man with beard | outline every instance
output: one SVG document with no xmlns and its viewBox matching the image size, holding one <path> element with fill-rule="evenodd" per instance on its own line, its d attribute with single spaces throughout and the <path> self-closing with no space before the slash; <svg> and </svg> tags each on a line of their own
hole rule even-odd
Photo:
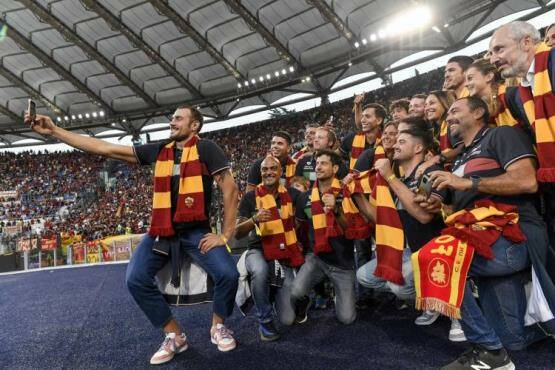
<svg viewBox="0 0 555 370">
<path fill-rule="evenodd" d="M 197 137 L 203 125 L 203 117 L 196 108 L 185 105 L 177 108 L 170 124 L 170 138 L 166 141 L 143 145 L 127 146 L 114 144 L 95 138 L 83 136 L 56 126 L 49 117 L 38 114 L 32 123 L 28 115 L 24 119 L 38 134 L 50 136 L 83 151 L 134 164 L 148 165 L 155 164 L 152 218 L 149 232 L 143 238 L 135 250 L 127 268 L 126 283 L 131 294 L 141 309 L 155 327 L 162 328 L 165 334 L 165 339 L 160 348 L 151 358 L 150 364 L 160 364 L 170 361 L 175 355 L 188 349 L 188 341 L 155 283 L 155 276 L 171 258 L 172 266 L 181 266 L 181 252 L 186 253 L 210 275 L 214 283 L 212 326 L 210 330 L 211 340 L 220 351 L 231 351 L 237 346 L 235 340 L 223 321 L 232 314 L 239 277 L 235 263 L 226 248 L 227 239 L 231 237 L 235 228 L 238 193 L 237 187 L 230 171 L 230 165 L 222 150 L 214 142 Z M 209 216 L 212 191 L 212 186 L 214 179 L 223 192 L 224 223 L 221 235 L 210 233 Z M 155 242 L 157 247 L 166 251 L 166 255 L 154 252 Z"/>
<path fill-rule="evenodd" d="M 511 94 L 506 96 L 508 106 L 513 116 L 519 121 L 525 123 L 524 128 L 535 143 L 540 167 L 538 171 L 538 179 L 541 183 L 542 203 L 542 212 L 546 221 L 551 244 L 555 249 L 555 173 L 555 95 L 554 91 L 555 81 L 554 65 L 555 55 L 555 49 L 549 47 L 541 41 L 540 33 L 529 22 L 515 21 L 502 26 L 494 32 L 489 46 L 490 62 L 497 67 L 503 78 L 521 77 L 522 81 L 515 94 Z"/>
<path fill-rule="evenodd" d="M 409 111 L 408 109 L 409 116 L 414 117 L 419 117 L 424 118 L 425 112 L 425 107 L 426 95 L 424 94 L 416 94 L 411 97 L 409 105 Z"/>
</svg>

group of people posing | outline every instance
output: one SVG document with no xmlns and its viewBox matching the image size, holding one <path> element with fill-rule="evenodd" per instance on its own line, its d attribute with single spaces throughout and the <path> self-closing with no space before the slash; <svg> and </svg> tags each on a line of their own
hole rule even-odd
<svg viewBox="0 0 555 370">
<path fill-rule="evenodd" d="M 293 140 L 287 132 L 274 132 L 267 155 L 251 164 L 247 190 L 241 200 L 225 154 L 214 142 L 198 137 L 204 120 L 196 108 L 182 105 L 173 116 L 169 141 L 127 147 L 77 135 L 56 126 L 49 117 L 38 115 L 31 124 L 34 130 L 85 151 L 133 163 L 154 166 L 154 194 L 150 229 L 136 249 L 127 269 L 126 282 L 132 296 L 153 325 L 163 329 L 166 337 L 150 363 L 163 364 L 188 348 L 188 340 L 155 283 L 155 275 L 171 260 L 173 272 L 172 282 L 178 286 L 182 255 L 186 254 L 208 274 L 213 284 L 213 313 L 210 338 L 221 352 L 235 349 L 236 341 L 224 322 L 234 310 L 238 287 L 252 297 L 262 340 L 277 340 L 281 336 L 275 322 L 286 325 L 307 321 L 310 291 L 327 278 L 333 287 L 335 312 L 339 323 L 350 324 L 356 320 L 356 283 L 372 290 L 392 292 L 401 302 L 413 302 L 424 312 L 415 320 L 417 325 L 430 325 L 441 313 L 453 319 L 449 339 L 456 341 L 467 340 L 473 346 L 444 369 L 515 368 L 506 350 L 518 350 L 555 333 L 555 192 L 555 99 L 554 50 L 540 38 L 540 34 L 530 23 L 515 21 L 501 27 L 493 34 L 487 54 L 478 60 L 465 56 L 453 56 L 446 65 L 443 89 L 395 101 L 387 108 L 356 96 L 353 109 L 353 132 L 339 140 L 331 122 L 306 126 L 304 148 L 292 155 Z M 223 193 L 224 218 L 221 234 L 212 233 L 208 224 L 213 180 Z M 248 239 L 248 249 L 237 264 L 225 246 L 232 237 Z M 525 283 L 532 281 L 532 294 L 526 294 Z"/>
</svg>

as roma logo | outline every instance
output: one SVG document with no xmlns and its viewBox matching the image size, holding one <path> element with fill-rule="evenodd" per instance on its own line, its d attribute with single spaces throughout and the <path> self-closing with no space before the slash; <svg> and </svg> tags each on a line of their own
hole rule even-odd
<svg viewBox="0 0 555 370">
<path fill-rule="evenodd" d="M 427 272 L 430 282 L 434 285 L 442 288 L 447 286 L 450 282 L 451 271 L 449 266 L 443 259 L 439 258 L 435 258 L 428 264 L 428 268 Z"/>
</svg>

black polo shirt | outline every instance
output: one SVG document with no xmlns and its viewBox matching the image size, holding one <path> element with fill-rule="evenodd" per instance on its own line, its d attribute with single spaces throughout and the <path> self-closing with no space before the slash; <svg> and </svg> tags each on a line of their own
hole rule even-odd
<svg viewBox="0 0 555 370">
<path fill-rule="evenodd" d="M 240 218 L 245 219 L 253 217 L 258 211 L 256 204 L 256 198 L 255 191 L 253 190 L 246 193 L 241 200 L 239 207 L 238 213 Z M 248 249 L 262 249 L 261 238 L 256 234 L 256 230 L 252 229 L 248 236 Z M 298 190 L 294 188 L 286 188 L 291 198 L 293 206 L 294 208 L 297 203 L 297 200 L 302 193 Z M 281 202 L 278 196 L 276 199 L 276 203 L 278 210 L 281 205 Z"/>
<path fill-rule="evenodd" d="M 310 181 L 310 188 L 316 180 L 316 175 L 315 171 L 316 161 L 314 155 L 307 155 L 300 159 L 297 163 L 295 172 L 295 176 L 301 176 Z M 349 172 L 348 168 L 344 162 L 341 162 L 337 175 L 336 175 L 338 179 L 343 179 Z"/>
<path fill-rule="evenodd" d="M 471 144 L 462 151 L 453 164 L 452 173 L 461 177 L 468 178 L 475 176 L 484 178 L 502 175 L 511 164 L 521 159 L 536 157 L 532 144 L 527 136 L 518 128 L 507 126 L 492 128 L 485 127 L 477 133 Z M 469 190 L 464 191 L 450 191 L 451 199 L 455 211 L 473 207 L 475 201 L 483 199 L 490 199 L 495 202 L 517 205 L 520 216 L 520 221 L 529 222 L 542 221 L 534 206 L 536 194 L 521 194 L 509 196 L 492 195 Z"/>
<path fill-rule="evenodd" d="M 415 218 L 406 210 L 401 202 L 395 196 L 395 204 L 404 229 L 406 243 L 412 252 L 416 252 L 425 244 L 435 237 L 440 235 L 442 230 L 445 226 L 441 215 L 437 214 L 429 223 L 423 224 Z M 415 177 L 415 173 L 418 168 L 418 165 L 409 176 L 399 178 L 407 188 L 415 193 L 418 191 L 419 179 Z M 432 194 L 443 201 L 447 194 L 446 190 L 439 191 L 433 188 Z M 443 170 L 439 167 L 434 165 L 428 168 L 424 171 L 424 175 L 437 170 Z"/>
<path fill-rule="evenodd" d="M 210 217 L 209 213 L 212 199 L 212 192 L 213 176 L 222 171 L 230 168 L 229 161 L 221 148 L 211 140 L 204 139 L 200 139 L 197 144 L 199 159 L 202 169 L 202 175 L 206 220 L 183 223 L 178 223 L 173 225 L 176 231 L 199 227 L 210 227 L 209 221 Z M 140 165 L 148 165 L 155 164 L 160 151 L 169 141 L 162 141 L 141 145 L 136 145 L 133 147 L 138 161 Z M 174 146 L 174 161 L 173 174 L 171 180 L 171 204 L 172 220 L 176 209 L 179 191 L 180 169 L 182 150 Z"/>
<path fill-rule="evenodd" d="M 348 160 L 352 149 L 354 139 L 357 134 L 357 132 L 351 132 L 344 136 L 342 140 L 339 148 L 341 153 L 343 154 L 344 158 Z M 374 147 L 374 143 L 368 143 L 365 139 L 365 145 L 364 150 Z"/>
<path fill-rule="evenodd" d="M 249 185 L 256 186 L 262 182 L 261 173 L 261 164 L 266 157 L 262 157 L 257 160 L 250 166 L 247 182 Z M 285 163 L 281 163 L 282 169 L 282 173 L 280 179 L 280 183 L 285 186 L 286 184 L 286 170 Z"/>
<path fill-rule="evenodd" d="M 353 169 L 356 172 L 363 172 L 369 170 L 373 167 L 375 152 L 375 147 L 372 147 L 367 149 L 363 152 L 361 154 L 357 160 Z"/>
<path fill-rule="evenodd" d="M 333 252 L 327 253 L 319 253 L 318 256 L 321 260 L 330 265 L 343 269 L 354 269 L 354 241 L 347 239 L 343 236 L 334 237 L 329 239 L 329 243 L 333 250 Z M 312 222 L 311 204 L 310 199 L 312 188 L 298 197 L 295 212 L 296 218 L 302 221 L 308 221 L 309 229 L 309 246 L 311 250 L 313 250 L 314 244 L 314 230 Z M 336 199 L 336 203 L 340 205 L 342 201 L 342 196 L 338 196 Z"/>
</svg>

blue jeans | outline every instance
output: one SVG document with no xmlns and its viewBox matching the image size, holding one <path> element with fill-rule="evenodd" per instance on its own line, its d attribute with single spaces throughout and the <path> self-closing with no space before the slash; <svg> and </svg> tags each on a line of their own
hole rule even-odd
<svg viewBox="0 0 555 370">
<path fill-rule="evenodd" d="M 310 290 L 326 276 L 329 278 L 333 285 L 335 293 L 335 304 L 336 316 L 339 321 L 344 324 L 350 324 L 356 319 L 355 296 L 355 275 L 354 270 L 348 270 L 339 268 L 326 263 L 316 256 L 310 253 L 305 256 L 305 262 L 300 268 L 296 276 L 291 289 L 291 300 L 290 304 L 294 307 L 295 302 L 308 294 Z"/>
<path fill-rule="evenodd" d="M 270 301 L 269 268 L 268 263 L 264 257 L 262 250 L 256 249 L 252 249 L 247 252 L 246 259 L 246 267 L 251 279 L 251 286 L 252 296 L 255 304 L 256 314 L 260 323 L 267 323 L 274 320 L 274 312 L 273 307 Z M 294 279 L 294 273 L 293 269 L 281 265 L 285 274 L 282 287 L 278 289 L 275 299 L 276 312 L 280 322 L 286 325 L 290 325 L 294 321 L 295 313 L 290 304 L 290 291 L 292 283 Z"/>
<path fill-rule="evenodd" d="M 358 269 L 356 274 L 357 280 L 363 286 L 380 291 L 392 292 L 397 297 L 402 300 L 407 300 L 414 299 L 415 295 L 415 290 L 413 272 L 411 260 L 411 252 L 410 248 L 405 248 L 403 252 L 403 256 L 402 273 L 405 283 L 404 285 L 398 285 L 381 278 L 374 275 L 375 270 L 377 266 L 377 259 L 375 258 L 365 264 Z"/>
<path fill-rule="evenodd" d="M 521 222 L 520 227 L 528 239 L 522 243 L 515 244 L 501 236 L 493 245 L 494 259 L 488 260 L 475 253 L 468 276 L 473 277 L 478 287 L 481 310 L 473 293 L 469 282 L 467 281 L 461 308 L 461 324 L 467 338 L 470 342 L 478 344 L 487 349 L 498 349 L 504 347 L 515 350 L 521 349 L 542 337 L 535 327 L 524 327 L 524 317 L 527 304 L 522 274 L 517 274 L 530 266 L 530 261 L 528 255 L 528 249 L 541 243 L 549 243 L 545 228 L 534 224 Z"/>
<path fill-rule="evenodd" d="M 155 276 L 169 261 L 168 257 L 152 252 L 155 239 L 147 233 L 136 248 L 128 265 L 126 273 L 126 284 L 131 294 L 141 309 L 155 327 L 163 327 L 173 318 L 169 307 L 155 283 Z M 211 230 L 202 228 L 188 230 L 179 235 L 181 247 L 196 263 L 204 269 L 214 282 L 213 305 L 214 313 L 223 318 L 227 318 L 232 314 L 239 275 L 234 261 L 224 245 L 213 248 L 205 254 L 201 254 L 198 245 L 203 236 Z"/>
</svg>

